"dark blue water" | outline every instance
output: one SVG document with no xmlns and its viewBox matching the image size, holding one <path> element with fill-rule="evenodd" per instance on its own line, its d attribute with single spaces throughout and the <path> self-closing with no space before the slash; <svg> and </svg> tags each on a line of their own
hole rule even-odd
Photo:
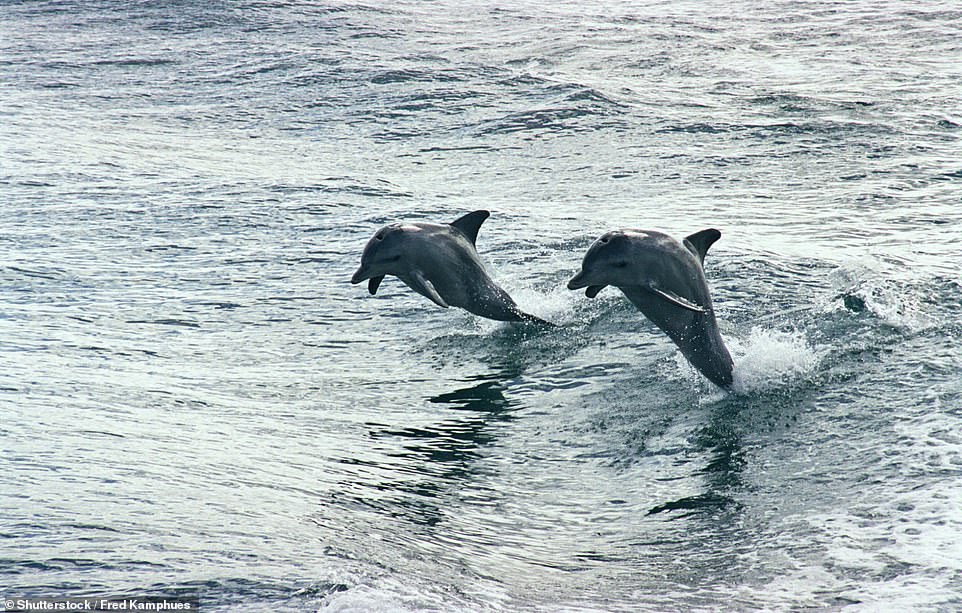
<svg viewBox="0 0 962 613">
<path fill-rule="evenodd" d="M 207 610 L 454 611 L 877 610 L 951 611 L 962 608 L 962 68 L 962 12 L 946 3 L 780 2 L 516 3 L 499 8 L 477 3 L 304 4 L 281 2 L 6 2 L 0 8 L 0 596 L 196 596 Z M 721 393 L 688 366 L 671 343 L 615 290 L 591 300 L 564 288 L 595 236 L 618 227 L 653 228 L 680 237 L 709 226 L 724 234 L 705 262 L 721 329 L 736 359 L 736 394 Z M 348 282 L 367 240 L 382 225 L 399 220 L 444 222 L 481 207 L 492 211 L 477 244 L 490 272 L 526 310 L 561 324 L 548 330 L 490 322 L 434 305 L 390 277 L 375 297 Z"/>
</svg>

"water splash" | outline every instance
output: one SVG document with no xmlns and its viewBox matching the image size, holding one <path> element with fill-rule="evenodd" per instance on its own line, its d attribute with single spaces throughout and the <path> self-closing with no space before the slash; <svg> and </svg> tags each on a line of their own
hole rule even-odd
<svg viewBox="0 0 962 613">
<path fill-rule="evenodd" d="M 334 612 L 377 611 L 388 613 L 412 613 L 429 610 L 445 610 L 453 613 L 475 611 L 479 610 L 479 604 L 469 595 L 462 593 L 448 593 L 434 586 L 421 584 L 417 581 L 406 582 L 390 577 L 381 577 L 333 594 L 322 601 L 324 610 Z M 491 604 L 506 600 L 501 588 L 480 582 L 474 591 L 489 605 L 484 608 L 492 608 Z"/>
<path fill-rule="evenodd" d="M 784 331 L 754 327 L 746 340 L 731 339 L 729 343 L 735 364 L 733 390 L 738 394 L 747 394 L 785 387 L 804 380 L 815 371 L 820 361 L 819 353 L 809 342 L 802 331 Z"/>
<path fill-rule="evenodd" d="M 584 297 L 563 288 L 553 289 L 547 293 L 531 287 L 519 287 L 511 291 L 512 296 L 522 310 L 557 324 L 573 323 L 577 321 L 577 315 L 576 306 L 578 299 Z"/>
<path fill-rule="evenodd" d="M 852 265 L 841 267 L 832 273 L 831 281 L 836 293 L 824 307 L 825 311 L 835 311 L 843 308 L 854 313 L 867 313 L 873 315 L 889 326 L 910 332 L 920 332 L 938 323 L 925 310 L 924 291 L 911 282 L 893 278 L 894 272 L 876 269 L 883 266 L 879 263 L 866 258 Z"/>
</svg>

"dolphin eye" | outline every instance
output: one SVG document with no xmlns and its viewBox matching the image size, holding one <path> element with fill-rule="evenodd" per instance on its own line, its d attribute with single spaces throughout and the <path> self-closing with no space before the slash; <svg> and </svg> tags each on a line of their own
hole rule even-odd
<svg viewBox="0 0 962 613">
<path fill-rule="evenodd" d="M 620 262 L 616 262 L 613 266 L 616 268 L 624 268 L 628 266 L 628 265 L 627 261 L 618 261 Z"/>
</svg>

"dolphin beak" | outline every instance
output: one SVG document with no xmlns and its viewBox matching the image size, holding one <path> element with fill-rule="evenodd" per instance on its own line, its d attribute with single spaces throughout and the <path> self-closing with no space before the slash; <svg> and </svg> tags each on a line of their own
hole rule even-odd
<svg viewBox="0 0 962 613">
<path fill-rule="evenodd" d="M 585 281 L 585 271 L 583 270 L 577 274 L 569 281 L 567 286 L 569 290 L 575 290 L 580 289 L 586 287 L 591 284 Z"/>
<path fill-rule="evenodd" d="M 371 276 L 366 266 L 362 264 L 353 275 L 351 279 L 351 284 L 357 284 L 367 279 Z"/>
</svg>

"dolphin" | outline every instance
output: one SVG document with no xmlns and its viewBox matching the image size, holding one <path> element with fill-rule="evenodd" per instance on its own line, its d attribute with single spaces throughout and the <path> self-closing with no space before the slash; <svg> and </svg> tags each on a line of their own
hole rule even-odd
<svg viewBox="0 0 962 613">
<path fill-rule="evenodd" d="M 671 338 L 690 364 L 716 385 L 729 390 L 733 382 L 733 361 L 720 335 L 703 269 L 704 257 L 709 248 L 722 235 L 717 229 L 706 229 L 691 235 L 680 242 L 665 234 L 648 230 L 622 229 L 605 233 L 590 246 L 583 260 L 581 271 L 569 281 L 568 288 L 572 290 L 586 288 L 586 296 L 593 298 L 608 285 L 618 287 L 643 314 Z"/>
<path fill-rule="evenodd" d="M 396 223 L 380 228 L 367 244 L 363 252 L 360 266 L 351 279 L 352 285 L 367 280 L 370 294 L 375 294 L 385 275 L 394 275 L 415 291 L 442 307 L 460 307 L 476 315 L 495 320 L 516 322 L 521 321 L 548 325 L 552 324 L 520 310 L 511 297 L 489 277 L 479 257 L 475 244 L 480 227 L 490 214 L 487 210 L 479 210 L 467 214 L 448 224 L 418 223 Z"/>
</svg>

